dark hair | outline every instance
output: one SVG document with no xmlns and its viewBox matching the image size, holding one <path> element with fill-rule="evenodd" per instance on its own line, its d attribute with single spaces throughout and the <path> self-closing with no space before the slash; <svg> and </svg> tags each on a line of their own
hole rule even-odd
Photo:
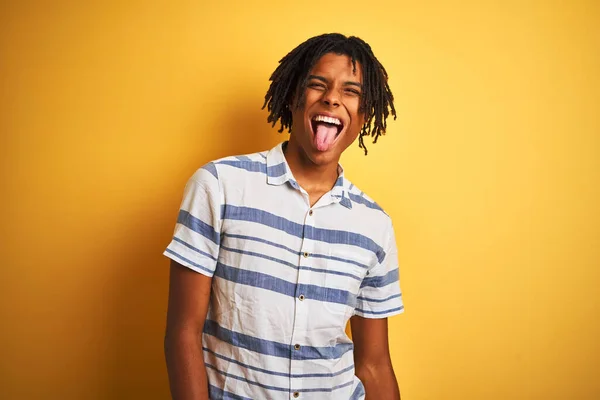
<svg viewBox="0 0 600 400">
<path fill-rule="evenodd" d="M 388 84 L 388 76 L 386 70 L 373 53 L 370 46 L 360 38 L 353 36 L 347 37 L 338 33 L 319 35 L 309 39 L 298 46 L 280 60 L 279 65 L 270 77 L 271 84 L 266 94 L 262 109 L 266 107 L 270 114 L 267 120 L 274 127 L 279 120 L 281 127 L 278 132 L 283 132 L 286 128 L 291 132 L 292 122 L 292 113 L 290 109 L 296 94 L 300 94 L 298 106 L 303 103 L 308 74 L 318 60 L 327 53 L 350 56 L 355 73 L 357 61 L 361 66 L 363 77 L 363 91 L 361 99 L 361 112 L 365 112 L 365 123 L 362 128 L 359 137 L 359 147 L 364 149 L 366 155 L 367 151 L 363 138 L 367 136 L 374 136 L 373 144 L 386 130 L 386 120 L 390 113 L 396 120 L 396 113 L 393 103 L 393 95 Z"/>
</svg>

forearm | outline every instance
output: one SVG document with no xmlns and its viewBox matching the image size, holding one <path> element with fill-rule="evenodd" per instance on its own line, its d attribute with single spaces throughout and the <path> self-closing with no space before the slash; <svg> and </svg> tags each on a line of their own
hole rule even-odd
<svg viewBox="0 0 600 400">
<path fill-rule="evenodd" d="M 366 400 L 400 400 L 400 394 L 398 384 L 391 364 L 385 363 L 379 363 L 381 364 L 365 365 L 356 365 L 356 376 L 362 381 L 365 388 L 366 396 Z"/>
<path fill-rule="evenodd" d="M 208 384 L 206 370 L 203 357 L 201 334 L 181 333 L 167 333 L 165 337 L 165 354 L 170 385 L 171 393 L 173 400 L 208 400 Z"/>
</svg>

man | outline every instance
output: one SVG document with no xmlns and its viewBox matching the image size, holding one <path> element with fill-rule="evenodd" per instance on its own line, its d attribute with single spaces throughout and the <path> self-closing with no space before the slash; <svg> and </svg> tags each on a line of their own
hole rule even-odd
<svg viewBox="0 0 600 400">
<path fill-rule="evenodd" d="M 400 396 L 388 349 L 387 318 L 403 311 L 398 275 L 396 242 L 390 217 L 346 178 L 338 162 L 343 151 L 357 139 L 366 153 L 363 136 L 378 137 L 385 132 L 387 116 L 396 116 L 385 70 L 362 39 L 327 33 L 307 40 L 282 59 L 272 78 L 264 103 L 270 113 L 268 121 L 290 131 L 290 139 L 267 152 L 221 159 L 210 163 L 198 170 L 187 183 L 173 239 L 164 254 L 172 259 L 165 350 L 173 399 L 344 399 L 397 400 Z M 352 342 L 345 333 L 347 320 L 351 320 Z"/>
</svg>

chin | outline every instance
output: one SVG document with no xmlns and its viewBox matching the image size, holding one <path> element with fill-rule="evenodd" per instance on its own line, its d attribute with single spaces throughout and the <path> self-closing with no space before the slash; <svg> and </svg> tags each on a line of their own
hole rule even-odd
<svg viewBox="0 0 600 400">
<path fill-rule="evenodd" d="M 326 165 L 330 164 L 334 162 L 337 163 L 338 161 L 338 156 L 336 152 L 332 151 L 334 149 L 330 149 L 329 151 L 324 152 L 313 149 L 313 153 L 309 156 L 311 160 L 314 164 L 322 166 L 322 165 Z"/>
<path fill-rule="evenodd" d="M 311 139 L 306 145 L 304 149 L 305 153 L 310 160 L 315 164 L 320 165 L 325 165 L 333 162 L 337 163 L 341 155 L 342 151 L 340 151 L 340 143 L 334 142 L 328 150 L 324 151 L 319 150 L 316 146 L 314 142 L 314 138 L 312 136 Z"/>
</svg>

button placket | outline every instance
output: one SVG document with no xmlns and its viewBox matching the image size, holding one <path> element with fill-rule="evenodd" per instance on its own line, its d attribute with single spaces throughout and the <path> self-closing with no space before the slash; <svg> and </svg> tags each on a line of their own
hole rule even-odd
<svg viewBox="0 0 600 400">
<path fill-rule="evenodd" d="M 306 294 L 302 292 L 300 288 L 302 285 L 310 283 L 310 276 L 306 269 L 299 269 L 296 287 L 296 300 L 294 326 L 291 341 L 292 345 L 291 348 L 292 356 L 290 374 L 299 374 L 303 373 L 303 362 L 299 358 L 306 332 L 297 328 L 306 325 L 306 319 L 309 318 L 309 304 L 305 303 Z M 310 258 L 311 254 L 314 250 L 314 243 L 309 239 L 302 237 L 298 267 L 305 267 L 311 264 Z M 310 227 L 314 227 L 314 211 L 311 207 L 304 210 L 304 228 Z M 302 386 L 302 382 L 290 376 L 290 387 L 299 390 Z M 300 398 L 300 392 L 296 391 L 292 393 L 292 398 Z M 308 203 L 308 195 L 306 199 Z"/>
</svg>

